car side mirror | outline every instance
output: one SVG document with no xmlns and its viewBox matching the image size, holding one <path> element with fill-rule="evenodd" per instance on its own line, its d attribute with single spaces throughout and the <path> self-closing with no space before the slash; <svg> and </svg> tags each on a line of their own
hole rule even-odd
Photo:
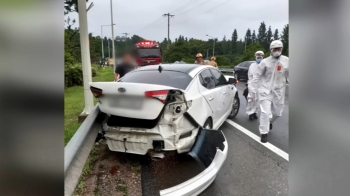
<svg viewBox="0 0 350 196">
<path fill-rule="evenodd" d="M 237 84 L 237 80 L 234 78 L 229 78 L 228 83 L 229 84 Z"/>
</svg>

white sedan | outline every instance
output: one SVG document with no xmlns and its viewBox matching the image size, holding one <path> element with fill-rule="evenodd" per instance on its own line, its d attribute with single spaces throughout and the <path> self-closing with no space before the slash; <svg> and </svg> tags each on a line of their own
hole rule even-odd
<svg viewBox="0 0 350 196">
<path fill-rule="evenodd" d="M 153 151 L 162 153 L 172 151 L 179 153 L 185 153 L 190 151 L 193 147 L 198 137 L 201 128 L 210 129 L 217 129 L 225 122 L 226 118 L 233 118 L 237 115 L 240 103 L 234 78 L 227 78 L 218 70 L 210 66 L 190 64 L 165 64 L 158 66 L 148 66 L 137 69 L 127 74 L 117 82 L 90 82 L 90 88 L 95 97 L 99 99 L 99 106 L 101 111 L 109 116 L 104 125 L 105 136 L 109 149 L 114 151 L 145 155 L 149 152 Z"/>
</svg>

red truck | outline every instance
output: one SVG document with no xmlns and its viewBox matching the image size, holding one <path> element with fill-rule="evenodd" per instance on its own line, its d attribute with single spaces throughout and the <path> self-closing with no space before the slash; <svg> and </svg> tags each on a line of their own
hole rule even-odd
<svg viewBox="0 0 350 196">
<path fill-rule="evenodd" d="M 153 41 L 145 40 L 135 44 L 136 61 L 137 61 L 138 66 L 155 65 L 161 64 L 162 60 L 162 51 L 158 43 Z"/>
</svg>

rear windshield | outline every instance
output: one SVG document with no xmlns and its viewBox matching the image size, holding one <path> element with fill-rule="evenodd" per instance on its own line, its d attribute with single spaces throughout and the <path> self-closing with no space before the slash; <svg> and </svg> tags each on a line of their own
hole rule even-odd
<svg viewBox="0 0 350 196">
<path fill-rule="evenodd" d="M 180 72 L 172 71 L 162 71 L 160 74 L 158 70 L 146 70 L 144 71 L 137 71 L 131 72 L 125 75 L 120 81 L 122 82 L 141 83 L 150 84 L 163 85 L 172 87 L 185 90 L 193 78 L 188 75 L 188 74 Z"/>
</svg>

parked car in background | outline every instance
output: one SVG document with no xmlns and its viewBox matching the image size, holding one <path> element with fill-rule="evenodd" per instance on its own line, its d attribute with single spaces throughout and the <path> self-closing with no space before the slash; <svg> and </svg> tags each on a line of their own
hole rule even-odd
<svg viewBox="0 0 350 196">
<path fill-rule="evenodd" d="M 248 71 L 251 64 L 255 62 L 256 61 L 245 61 L 241 63 L 234 67 L 234 74 L 236 79 L 239 80 L 241 79 L 246 80 L 248 79 Z"/>
</svg>

